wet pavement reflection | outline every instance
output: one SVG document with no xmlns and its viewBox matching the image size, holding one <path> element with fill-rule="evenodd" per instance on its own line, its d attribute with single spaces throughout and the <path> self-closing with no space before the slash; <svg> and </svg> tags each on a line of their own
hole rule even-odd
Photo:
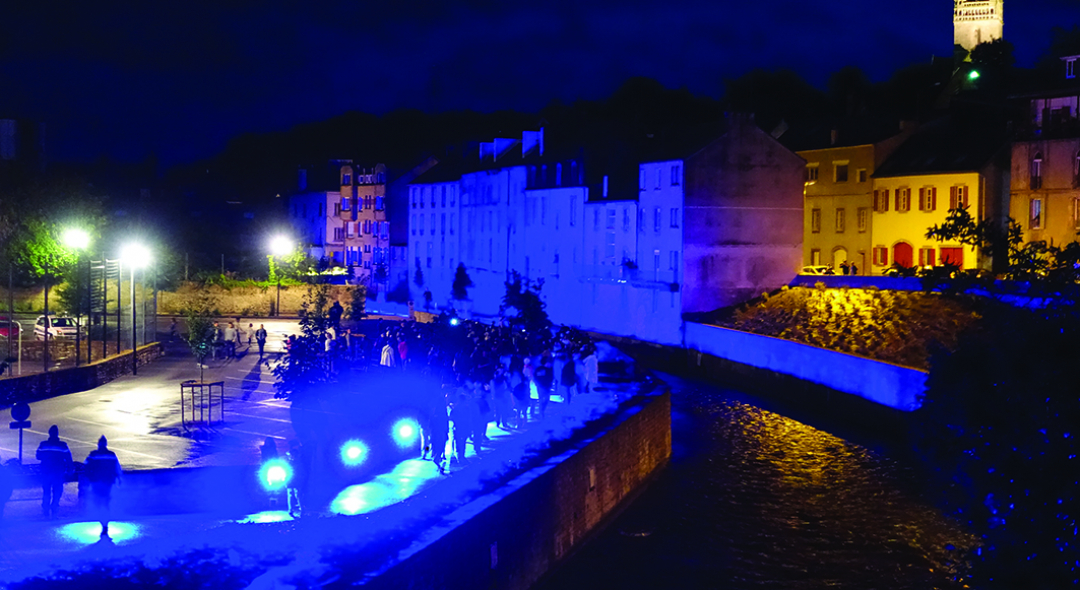
<svg viewBox="0 0 1080 590">
<path fill-rule="evenodd" d="M 863 447 L 755 405 L 748 396 L 714 387 L 664 377 L 672 384 L 674 458 L 664 474 L 612 524 L 542 585 L 543 590 L 587 588 L 647 588 L 920 589 L 964 587 L 954 581 L 963 568 L 956 563 L 977 540 L 921 497 L 915 471 Z"/>
</svg>

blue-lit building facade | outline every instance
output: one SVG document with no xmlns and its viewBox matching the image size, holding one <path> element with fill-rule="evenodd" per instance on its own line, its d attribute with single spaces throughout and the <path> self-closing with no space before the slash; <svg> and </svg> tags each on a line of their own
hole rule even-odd
<svg viewBox="0 0 1080 590">
<path fill-rule="evenodd" d="M 736 303 L 791 282 L 801 264 L 804 161 L 747 120 L 733 117 L 699 146 L 644 158 L 629 165 L 546 149 L 543 129 L 484 143 L 461 163 L 435 166 L 408 185 L 409 220 L 408 247 L 410 289 L 417 308 L 440 312 L 450 306 L 476 318 L 497 318 L 508 278 L 513 270 L 533 281 L 543 280 L 543 295 L 552 321 L 596 331 L 670 344 L 681 344 L 683 313 L 709 311 Z M 450 298 L 457 264 L 463 263 L 473 284 L 464 302 Z"/>
</svg>

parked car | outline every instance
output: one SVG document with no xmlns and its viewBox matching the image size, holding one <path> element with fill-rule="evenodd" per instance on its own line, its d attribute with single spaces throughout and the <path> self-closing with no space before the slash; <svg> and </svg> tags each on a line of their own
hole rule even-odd
<svg viewBox="0 0 1080 590">
<path fill-rule="evenodd" d="M 804 266 L 800 272 L 803 275 L 834 275 L 835 271 L 830 266 L 824 265 L 814 265 L 810 266 Z"/>
<path fill-rule="evenodd" d="M 0 338 L 8 339 L 9 333 L 9 316 L 0 316 Z M 20 325 L 13 321 L 10 324 L 11 334 L 17 339 L 19 336 Z"/>
<path fill-rule="evenodd" d="M 50 338 L 55 338 L 74 337 L 78 331 L 78 326 L 75 319 L 71 317 L 61 316 L 39 316 L 35 324 L 34 331 L 36 337 L 40 340 L 44 340 L 47 328 Z"/>
</svg>

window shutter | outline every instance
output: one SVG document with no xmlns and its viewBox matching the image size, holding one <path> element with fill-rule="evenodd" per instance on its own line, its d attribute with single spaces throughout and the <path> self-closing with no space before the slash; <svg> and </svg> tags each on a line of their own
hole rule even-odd
<svg viewBox="0 0 1080 590">
<path fill-rule="evenodd" d="M 919 189 L 919 210 L 924 211 L 928 209 L 927 204 L 927 188 L 923 187 Z"/>
<path fill-rule="evenodd" d="M 931 187 L 929 190 L 929 196 L 928 211 L 936 211 L 936 200 L 937 192 L 936 187 Z"/>
<path fill-rule="evenodd" d="M 935 249 L 929 247 L 927 254 L 927 264 L 930 266 L 936 266 Z"/>
<path fill-rule="evenodd" d="M 889 189 L 883 189 L 882 194 L 883 212 L 889 212 Z"/>
<path fill-rule="evenodd" d="M 958 207 L 958 197 L 959 187 L 955 186 L 950 188 L 950 210 L 957 209 Z"/>
<path fill-rule="evenodd" d="M 873 190 L 873 204 L 875 212 L 880 212 L 880 190 Z"/>
<path fill-rule="evenodd" d="M 901 199 L 902 197 L 903 189 L 897 189 L 895 192 L 895 210 L 899 212 L 903 210 L 902 205 Z"/>
</svg>

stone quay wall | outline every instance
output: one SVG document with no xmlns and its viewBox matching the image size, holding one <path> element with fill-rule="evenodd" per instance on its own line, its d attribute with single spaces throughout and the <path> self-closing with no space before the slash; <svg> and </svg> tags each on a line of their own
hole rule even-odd
<svg viewBox="0 0 1080 590">
<path fill-rule="evenodd" d="M 128 351 L 87 365 L 16 377 L 0 380 L 0 406 L 10 406 L 17 402 L 31 402 L 49 398 L 88 390 L 102 385 L 132 371 L 132 352 Z M 164 355 L 164 346 L 160 343 L 155 342 L 139 347 L 136 352 L 138 366 L 143 366 Z"/>
<path fill-rule="evenodd" d="M 666 465 L 671 455 L 671 413 L 670 393 L 637 397 L 621 410 L 615 424 L 490 493 L 462 507 L 446 518 L 447 524 L 425 532 L 391 564 L 370 575 L 364 587 L 382 589 L 459 588 L 490 588 L 526 590 L 544 577 L 618 514 Z"/>
</svg>

